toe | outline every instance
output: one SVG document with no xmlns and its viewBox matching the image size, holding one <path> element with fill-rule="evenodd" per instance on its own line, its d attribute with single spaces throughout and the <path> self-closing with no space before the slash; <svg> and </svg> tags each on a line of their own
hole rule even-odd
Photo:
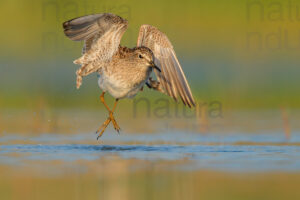
<svg viewBox="0 0 300 200">
<path fill-rule="evenodd" d="M 106 129 L 108 125 L 111 121 L 111 120 L 109 117 L 98 129 L 96 132 L 96 134 L 100 133 L 99 134 L 97 138 L 97 140 L 100 138 Z"/>
</svg>

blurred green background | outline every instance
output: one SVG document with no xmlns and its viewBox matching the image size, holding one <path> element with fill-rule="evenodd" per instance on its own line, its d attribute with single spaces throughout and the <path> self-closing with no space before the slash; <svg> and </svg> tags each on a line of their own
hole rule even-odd
<svg viewBox="0 0 300 200">
<path fill-rule="evenodd" d="M 80 56 L 82 43 L 72 41 L 65 37 L 62 30 L 62 23 L 72 18 L 93 13 L 111 12 L 119 15 L 129 20 L 129 28 L 123 37 L 122 44 L 131 47 L 135 46 L 139 28 L 141 24 L 152 24 L 167 34 L 173 44 L 190 84 L 195 97 L 199 103 L 217 101 L 222 104 L 222 109 L 226 111 L 255 111 L 284 109 L 289 111 L 299 109 L 300 103 L 299 80 L 300 22 L 298 1 L 270 1 L 236 0 L 218 1 L 214 0 L 164 1 L 118 1 L 74 0 L 70 1 L 48 0 L 2 0 L 0 4 L 1 22 L 2 28 L 0 34 L 1 43 L 0 94 L 0 108 L 3 112 L 7 110 L 25 110 L 29 111 L 63 109 L 73 109 L 100 110 L 102 106 L 98 99 L 100 92 L 97 83 L 96 73 L 84 78 L 80 91 L 75 89 L 75 72 L 78 67 L 71 62 Z M 137 98 L 157 99 L 165 96 L 145 89 Z M 120 109 L 132 108 L 132 100 L 124 100 Z M 2 119 L 6 117 L 3 113 Z"/>
<path fill-rule="evenodd" d="M 211 1 L 110 1 L 78 0 L 66 1 L 46 0 L 42 1 L 34 0 L 21 1 L 15 0 L 2 0 L 0 4 L 1 21 L 2 29 L 0 33 L 1 42 L 0 53 L 1 51 L 0 85 L 1 95 L 0 108 L 15 107 L 25 108 L 29 105 L 34 104 L 41 98 L 45 99 L 51 106 L 68 107 L 86 106 L 91 107 L 98 105 L 95 99 L 100 93 L 96 81 L 96 75 L 92 75 L 84 80 L 83 87 L 77 92 L 75 88 L 75 71 L 77 67 L 71 62 L 80 56 L 82 44 L 73 42 L 66 38 L 62 31 L 62 23 L 69 19 L 83 15 L 94 13 L 110 12 L 115 13 L 129 20 L 130 24 L 129 29 L 124 36 L 122 44 L 131 47 L 135 46 L 140 24 L 151 24 L 157 27 L 167 34 L 173 44 L 191 85 L 193 92 L 198 100 L 218 100 L 228 107 L 236 109 L 276 108 L 283 106 L 294 108 L 299 108 L 300 104 L 299 80 L 299 62 L 300 40 L 299 17 L 297 13 L 298 1 L 255 1 L 247 0 Z"/>
</svg>

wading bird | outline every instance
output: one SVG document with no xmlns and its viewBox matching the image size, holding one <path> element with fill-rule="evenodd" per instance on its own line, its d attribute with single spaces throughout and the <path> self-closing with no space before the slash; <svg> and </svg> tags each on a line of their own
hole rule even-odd
<svg viewBox="0 0 300 200">
<path fill-rule="evenodd" d="M 195 102 L 188 83 L 176 55 L 172 45 L 167 36 L 156 28 L 150 25 L 141 25 L 137 42 L 137 47 L 131 48 L 120 46 L 121 39 L 128 26 L 128 21 L 116 15 L 107 13 L 84 16 L 67 21 L 63 23 L 64 32 L 67 37 L 74 41 L 84 41 L 84 46 L 82 52 L 82 56 L 73 62 L 82 66 L 76 71 L 77 79 L 77 90 L 82 83 L 82 77 L 86 76 L 94 72 L 99 73 L 98 84 L 102 91 L 100 98 L 101 101 L 109 112 L 109 116 L 105 122 L 100 126 L 96 133 L 99 134 L 97 138 L 101 137 L 107 126 L 112 122 L 115 130 L 119 132 L 120 128 L 115 119 L 113 114 L 119 99 L 128 98 L 133 98 L 138 92 L 142 90 L 144 85 L 168 95 L 177 101 L 179 97 L 184 104 L 190 107 L 195 106 Z M 114 107 L 110 110 L 104 99 L 105 92 L 110 93 L 115 99 Z M 157 79 L 155 80 L 150 77 L 153 70 Z"/>
</svg>

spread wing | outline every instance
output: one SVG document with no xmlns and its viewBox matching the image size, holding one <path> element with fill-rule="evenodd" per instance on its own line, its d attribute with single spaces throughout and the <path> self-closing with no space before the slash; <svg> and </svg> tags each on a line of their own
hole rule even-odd
<svg viewBox="0 0 300 200">
<path fill-rule="evenodd" d="M 165 34 L 160 31 L 156 28 L 152 26 L 148 25 L 142 25 L 140 28 L 137 44 L 138 47 L 143 46 L 147 47 L 152 50 L 155 58 L 155 63 L 162 71 L 154 70 L 157 78 L 166 94 L 177 100 L 179 96 L 184 104 L 190 107 L 195 106 L 195 102 L 190 88 L 180 64 L 176 56 L 175 52 L 171 43 Z"/>
<path fill-rule="evenodd" d="M 99 14 L 89 15 L 77 18 L 67 21 L 63 23 L 64 32 L 67 37 L 74 41 L 84 41 L 84 46 L 82 51 L 83 55 L 78 59 L 73 62 L 76 64 L 81 64 L 82 66 L 77 72 L 77 89 L 81 84 L 82 76 L 85 76 L 96 71 L 103 66 L 106 62 L 110 61 L 112 57 L 117 51 L 122 37 L 127 28 L 128 22 L 124 19 L 116 15 L 108 13 Z"/>
</svg>

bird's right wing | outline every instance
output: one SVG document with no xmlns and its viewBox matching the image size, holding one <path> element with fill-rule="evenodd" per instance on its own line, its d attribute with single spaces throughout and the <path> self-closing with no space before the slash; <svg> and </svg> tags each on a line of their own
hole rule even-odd
<svg viewBox="0 0 300 200">
<path fill-rule="evenodd" d="M 111 60 L 113 56 L 117 51 L 122 37 L 127 28 L 128 22 L 124 19 L 116 15 L 108 13 L 101 14 L 97 14 L 89 15 L 77 18 L 67 21 L 63 23 L 64 32 L 67 37 L 74 41 L 84 41 L 83 54 L 80 58 L 74 61 L 75 64 L 81 64 L 82 66 L 77 72 L 77 82 L 81 77 L 89 74 L 96 71 L 101 68 L 103 64 Z M 81 83 L 79 84 L 77 83 L 77 87 L 79 87 Z"/>
</svg>

